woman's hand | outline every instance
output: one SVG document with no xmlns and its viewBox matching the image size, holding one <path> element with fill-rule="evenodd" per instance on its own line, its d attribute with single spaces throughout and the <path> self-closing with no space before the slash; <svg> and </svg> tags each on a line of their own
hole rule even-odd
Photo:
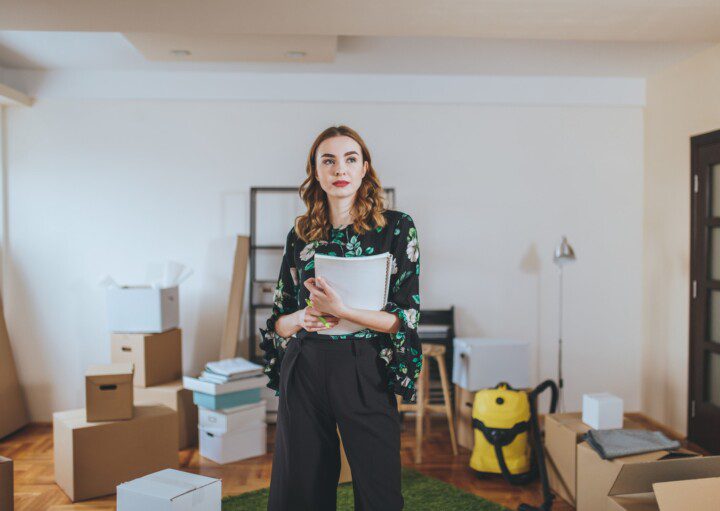
<svg viewBox="0 0 720 511">
<path fill-rule="evenodd" d="M 317 310 L 331 315 L 336 318 L 342 318 L 346 310 L 346 307 L 338 293 L 322 277 L 305 279 L 304 285 L 310 292 L 310 299 L 313 304 L 313 308 Z"/>
<path fill-rule="evenodd" d="M 308 306 L 298 311 L 299 315 L 298 326 L 308 331 L 321 331 L 336 326 L 339 321 L 337 317 L 318 311 L 315 307 Z M 329 326 L 327 327 L 317 318 L 321 315 L 327 322 Z"/>
</svg>

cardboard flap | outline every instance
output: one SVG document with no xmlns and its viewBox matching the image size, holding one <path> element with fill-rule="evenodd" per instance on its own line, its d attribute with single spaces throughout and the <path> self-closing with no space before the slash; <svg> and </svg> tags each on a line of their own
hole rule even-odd
<svg viewBox="0 0 720 511">
<path fill-rule="evenodd" d="M 152 495 L 167 500 L 172 500 L 183 495 L 214 483 L 220 482 L 217 479 L 184 472 L 172 469 L 166 469 L 123 484 L 124 489 L 146 495 Z"/>
<path fill-rule="evenodd" d="M 85 375 L 87 377 L 91 377 L 95 378 L 99 377 L 128 375 L 132 376 L 134 372 L 134 365 L 130 362 L 125 362 L 123 363 L 118 363 L 99 365 L 92 365 L 87 368 Z"/>
<path fill-rule="evenodd" d="M 699 457 L 663 460 L 651 462 L 633 463 L 623 464 L 609 493 L 610 496 L 623 495 L 638 493 L 649 493 L 653 491 L 653 484 L 674 481 L 679 481 L 720 476 L 720 456 L 713 456 L 709 457 Z"/>
<path fill-rule="evenodd" d="M 661 511 L 684 511 L 690 509 L 694 511 L 707 511 L 716 510 L 720 502 L 720 477 L 707 478 L 659 483 L 653 485 L 657 501 Z"/>
</svg>

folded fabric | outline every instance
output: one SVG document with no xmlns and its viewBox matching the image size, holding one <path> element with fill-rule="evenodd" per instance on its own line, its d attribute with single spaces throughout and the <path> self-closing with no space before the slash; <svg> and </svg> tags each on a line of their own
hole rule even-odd
<svg viewBox="0 0 720 511">
<path fill-rule="evenodd" d="M 584 436 L 591 447 L 604 459 L 613 459 L 619 457 L 656 451 L 677 449 L 681 446 L 679 442 L 668 438 L 661 432 L 645 430 L 625 429 L 614 429 L 612 430 L 591 430 Z"/>
</svg>

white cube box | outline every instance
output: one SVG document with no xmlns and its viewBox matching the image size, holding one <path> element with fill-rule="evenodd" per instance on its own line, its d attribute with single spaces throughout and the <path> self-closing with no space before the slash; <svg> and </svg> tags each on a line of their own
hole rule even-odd
<svg viewBox="0 0 720 511">
<path fill-rule="evenodd" d="M 523 341 L 486 338 L 455 338 L 454 340 L 452 382 L 472 392 L 496 386 L 499 382 L 506 382 L 515 388 L 530 388 L 530 343 Z"/>
<path fill-rule="evenodd" d="M 220 464 L 224 464 L 266 454 L 266 433 L 267 425 L 263 420 L 254 423 L 248 424 L 241 428 L 222 434 L 207 430 L 199 426 L 199 439 L 200 455 Z"/>
<path fill-rule="evenodd" d="M 250 424 L 265 420 L 266 412 L 266 401 L 262 399 L 258 402 L 231 408 L 214 410 L 202 407 L 199 407 L 199 425 L 207 431 L 222 434 L 238 429 Z"/>
<path fill-rule="evenodd" d="M 171 469 L 165 469 L 117 486 L 117 511 L 220 511 L 222 495 L 221 480 Z"/>
<path fill-rule="evenodd" d="M 109 330 L 116 333 L 160 333 L 179 326 L 179 305 L 178 286 L 156 289 L 149 286 L 123 286 L 107 288 L 107 303 Z"/>
<path fill-rule="evenodd" d="M 596 430 L 618 429 L 623 427 L 623 399 L 608 393 L 583 394 L 582 417 L 582 422 Z"/>
</svg>

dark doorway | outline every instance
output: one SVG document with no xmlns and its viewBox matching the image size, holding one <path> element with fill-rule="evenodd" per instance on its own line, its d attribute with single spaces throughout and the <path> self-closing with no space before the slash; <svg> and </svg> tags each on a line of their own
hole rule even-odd
<svg viewBox="0 0 720 511">
<path fill-rule="evenodd" d="M 713 453 L 720 453 L 720 130 L 691 138 L 691 248 L 690 319 L 689 408 L 689 439 Z"/>
</svg>

